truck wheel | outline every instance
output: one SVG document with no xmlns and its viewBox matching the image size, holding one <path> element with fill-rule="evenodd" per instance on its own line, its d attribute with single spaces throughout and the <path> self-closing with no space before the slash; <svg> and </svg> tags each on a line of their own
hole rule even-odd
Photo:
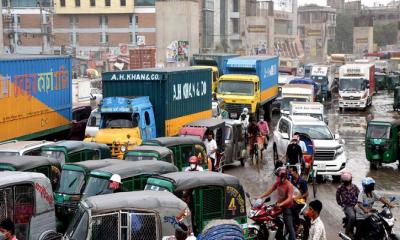
<svg viewBox="0 0 400 240">
<path fill-rule="evenodd" d="M 339 111 L 342 113 L 343 112 L 343 108 L 341 107 L 339 107 Z"/>
<path fill-rule="evenodd" d="M 371 161 L 370 164 L 370 169 L 375 170 L 377 170 L 378 165 L 376 161 Z"/>
</svg>

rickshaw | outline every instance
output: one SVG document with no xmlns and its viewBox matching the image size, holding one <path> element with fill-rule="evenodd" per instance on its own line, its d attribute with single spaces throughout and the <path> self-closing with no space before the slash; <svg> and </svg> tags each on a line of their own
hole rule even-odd
<svg viewBox="0 0 400 240">
<path fill-rule="evenodd" d="M 162 137 L 149 140 L 142 142 L 142 146 L 161 146 L 166 147 L 173 151 L 174 157 L 174 163 L 177 168 L 182 171 L 189 165 L 188 161 L 190 157 L 194 155 L 200 158 L 200 164 L 204 169 L 208 169 L 206 148 L 203 142 L 197 137 L 192 137 L 186 136 L 188 137 Z"/>
<path fill-rule="evenodd" d="M 141 161 L 120 161 L 120 164 L 112 165 L 91 171 L 90 177 L 83 193 L 83 197 L 85 198 L 97 195 L 109 194 L 116 192 L 122 192 L 143 190 L 144 189 L 148 178 L 155 175 L 160 175 L 178 171 L 178 169 L 172 164 L 162 161 L 145 160 Z M 118 174 L 121 178 L 121 184 L 120 188 L 114 190 L 109 187 L 110 179 L 114 174 Z"/>
<path fill-rule="evenodd" d="M 378 92 L 378 90 L 383 90 L 388 89 L 389 91 L 388 80 L 386 73 L 380 72 L 375 72 L 375 82 L 376 86 L 375 88 L 375 92 Z"/>
<path fill-rule="evenodd" d="M 133 149 L 134 150 L 127 151 L 124 155 L 124 160 L 131 161 L 152 160 L 158 160 L 174 164 L 174 156 L 173 151 L 166 147 L 156 146 L 138 146 Z"/>
<path fill-rule="evenodd" d="M 191 230 L 191 224 L 190 211 L 186 203 L 167 191 L 162 192 L 146 191 L 137 191 L 135 192 L 122 192 L 109 195 L 102 195 L 90 197 L 82 200 L 80 206 L 66 232 L 63 239 L 70 240 L 89 240 L 93 239 L 100 240 L 118 239 L 131 240 L 141 239 L 142 240 L 160 240 L 164 237 L 174 235 L 179 222 L 183 223 Z"/>
<path fill-rule="evenodd" d="M 0 173 L 0 221 L 9 218 L 12 220 L 15 225 L 15 232 L 17 239 L 31 240 L 52 239 L 45 237 L 52 236 L 57 236 L 56 229 L 56 221 L 54 209 L 54 204 L 53 193 L 50 180 L 41 173 L 23 172 L 7 172 L 9 171 Z"/>
<path fill-rule="evenodd" d="M 396 120 L 386 119 L 380 118 L 382 119 L 374 119 L 368 122 L 365 141 L 365 151 L 367 159 L 370 163 L 370 168 L 375 169 L 383 163 L 391 163 L 395 162 L 399 159 L 400 155 L 399 147 L 400 127 L 400 120 Z"/>
<path fill-rule="evenodd" d="M 96 160 L 100 159 L 111 158 L 111 152 L 108 145 L 91 142 L 76 141 L 70 140 L 64 140 L 66 141 L 61 141 L 48 145 L 41 147 L 41 155 L 58 159 L 62 164 L 66 163 L 77 162 L 88 160 Z"/>
<path fill-rule="evenodd" d="M 0 157 L 0 171 L 12 171 L 35 172 L 42 173 L 51 180 L 52 188 L 54 191 L 57 187 L 60 179 L 61 166 L 58 160 L 51 158 L 39 156 L 13 156 L 9 157 Z"/>
<path fill-rule="evenodd" d="M 225 134 L 225 121 L 222 119 L 209 118 L 211 119 L 201 119 L 187 124 L 182 127 L 179 133 L 180 136 L 188 136 L 199 137 L 202 141 L 206 141 L 208 133 L 212 132 L 214 136 L 214 140 L 216 141 L 218 148 L 216 155 L 215 171 L 222 172 L 225 162 L 224 152 Z M 208 170 L 212 167 L 210 159 L 208 159 Z"/>
<path fill-rule="evenodd" d="M 224 165 L 234 164 L 236 160 L 241 162 L 241 166 L 244 166 L 246 154 L 242 152 L 246 149 L 245 142 L 242 125 L 238 120 L 225 119 L 225 139 L 224 154 L 225 160 Z"/>
<path fill-rule="evenodd" d="M 247 216 L 244 190 L 237 177 L 216 172 L 204 171 L 202 172 L 178 172 L 166 174 L 159 176 L 150 177 L 147 181 L 146 190 L 161 191 L 168 191 L 173 193 L 178 197 L 184 200 L 188 205 L 192 213 L 193 230 L 196 236 L 201 233 L 204 228 L 210 220 L 221 219 L 235 219 L 242 227 L 247 237 Z"/>
<path fill-rule="evenodd" d="M 57 221 L 58 219 L 58 231 L 63 232 L 67 226 L 76 209 L 78 204 L 81 199 L 82 195 L 92 170 L 108 166 L 114 164 L 119 164 L 122 160 L 114 159 L 105 159 L 101 160 L 91 160 L 79 162 L 63 164 L 59 187 L 54 193 Z"/>
<path fill-rule="evenodd" d="M 299 133 L 300 138 L 301 139 L 299 140 L 304 142 L 307 148 L 307 154 L 303 153 L 304 165 L 302 173 L 302 177 L 305 181 L 310 182 L 312 182 L 314 199 L 316 196 L 317 189 L 316 187 L 317 171 L 314 167 L 314 159 L 315 149 L 313 141 L 309 135 L 303 133 Z"/>
<path fill-rule="evenodd" d="M 395 87 L 394 92 L 394 100 L 393 107 L 394 111 L 398 111 L 400 108 L 400 86 L 396 86 L 398 87 Z"/>
</svg>

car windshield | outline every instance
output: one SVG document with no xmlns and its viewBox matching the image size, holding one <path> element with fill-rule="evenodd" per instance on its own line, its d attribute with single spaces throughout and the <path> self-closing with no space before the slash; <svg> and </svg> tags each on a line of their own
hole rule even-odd
<svg viewBox="0 0 400 240">
<path fill-rule="evenodd" d="M 138 122 L 136 118 L 132 117 L 132 113 L 107 113 L 109 114 L 104 114 L 104 128 L 134 128 L 138 126 Z"/>
<path fill-rule="evenodd" d="M 365 89 L 364 83 L 364 79 L 340 79 L 339 84 L 339 90 L 344 91 L 360 91 Z"/>
<path fill-rule="evenodd" d="M 85 177 L 84 172 L 65 169 L 61 172 L 60 184 L 57 191 L 55 192 L 66 194 L 81 194 L 81 191 L 85 183 Z"/>
<path fill-rule="evenodd" d="M 294 101 L 297 102 L 305 102 L 308 100 L 305 98 L 296 98 L 290 97 L 286 97 L 281 100 L 281 109 L 287 111 L 289 110 L 290 106 L 290 102 Z"/>
<path fill-rule="evenodd" d="M 323 121 L 323 115 L 321 114 L 310 114 L 312 113 L 308 114 L 300 113 L 295 113 L 294 115 L 309 116 L 317 119 Z"/>
<path fill-rule="evenodd" d="M 80 206 L 74 215 L 73 219 L 69 225 L 65 235 L 66 239 L 73 240 L 82 239 L 86 239 L 87 237 L 88 224 L 89 220 L 88 214 L 86 210 L 81 206 Z"/>
<path fill-rule="evenodd" d="M 19 154 L 18 152 L 0 152 L 0 157 L 16 156 L 20 155 Z"/>
<path fill-rule="evenodd" d="M 91 176 L 88 181 L 87 185 L 83 194 L 83 196 L 87 198 L 88 197 L 93 196 L 106 194 L 113 193 L 113 190 L 109 188 L 109 183 L 110 183 L 109 179 Z"/>
<path fill-rule="evenodd" d="M 390 126 L 388 125 L 369 125 L 367 131 L 367 136 L 368 138 L 385 139 L 389 139 L 390 137 Z"/>
<path fill-rule="evenodd" d="M 241 81 L 220 81 L 219 85 L 218 92 L 222 94 L 236 95 L 240 95 L 251 96 L 254 94 L 254 86 L 253 82 Z"/>
<path fill-rule="evenodd" d="M 308 134 L 311 138 L 311 139 L 322 140 L 331 140 L 334 138 L 333 137 L 330 131 L 326 125 L 295 125 L 293 128 L 293 133 L 297 132 L 302 133 Z"/>
<path fill-rule="evenodd" d="M 51 158 L 55 158 L 56 159 L 63 164 L 64 162 L 65 164 L 65 153 L 61 151 L 42 151 L 40 154 L 40 156 L 43 156 Z"/>
</svg>

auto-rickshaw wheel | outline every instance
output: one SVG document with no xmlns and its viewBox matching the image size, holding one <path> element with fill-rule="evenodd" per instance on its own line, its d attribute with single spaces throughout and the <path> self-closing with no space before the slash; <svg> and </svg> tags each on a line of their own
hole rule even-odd
<svg viewBox="0 0 400 240">
<path fill-rule="evenodd" d="M 377 170 L 378 167 L 378 163 L 375 161 L 371 161 L 370 164 L 370 169 L 375 170 Z"/>
<path fill-rule="evenodd" d="M 245 162 L 244 158 L 240 158 L 239 162 L 240 160 L 240 164 L 243 168 L 245 166 Z"/>
</svg>

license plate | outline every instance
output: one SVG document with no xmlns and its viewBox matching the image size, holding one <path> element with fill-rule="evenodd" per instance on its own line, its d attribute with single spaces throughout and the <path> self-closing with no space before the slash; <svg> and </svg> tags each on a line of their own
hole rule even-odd
<svg viewBox="0 0 400 240">
<path fill-rule="evenodd" d="M 237 113 L 231 113 L 230 116 L 232 118 L 237 118 Z"/>
<path fill-rule="evenodd" d="M 326 164 L 322 163 L 318 163 L 317 166 L 318 170 L 321 171 L 321 170 L 324 171 L 326 170 Z"/>
</svg>

